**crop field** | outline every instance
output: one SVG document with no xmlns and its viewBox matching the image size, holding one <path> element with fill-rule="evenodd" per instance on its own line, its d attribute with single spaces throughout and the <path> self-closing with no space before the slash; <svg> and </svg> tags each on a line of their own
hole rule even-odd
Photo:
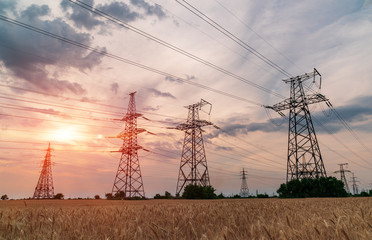
<svg viewBox="0 0 372 240">
<path fill-rule="evenodd" d="M 313 199 L 233 199 L 211 200 L 142 200 L 138 201 L 106 200 L 9 200 L 0 202 L 0 239 L 138 239 L 304 239 L 372 239 L 372 198 L 332 198 L 325 199 L 315 198 Z"/>
</svg>

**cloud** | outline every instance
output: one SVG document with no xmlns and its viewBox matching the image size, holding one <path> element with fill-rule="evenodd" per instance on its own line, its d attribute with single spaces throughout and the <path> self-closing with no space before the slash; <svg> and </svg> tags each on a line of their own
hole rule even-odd
<svg viewBox="0 0 372 240">
<path fill-rule="evenodd" d="M 163 10 L 160 5 L 156 4 L 153 6 L 143 0 L 131 0 L 130 3 L 145 10 L 147 15 L 154 15 L 158 17 L 160 19 L 165 18 L 166 16 L 165 12 Z"/>
<path fill-rule="evenodd" d="M 16 5 L 17 1 L 15 0 L 4 0 L 0 1 L 0 14 L 5 14 L 7 9 L 8 10 L 9 10 L 14 12 L 15 10 Z"/>
<path fill-rule="evenodd" d="M 142 108 L 142 110 L 147 111 L 156 111 L 160 109 L 160 106 L 156 106 L 156 108 L 149 106 Z"/>
<path fill-rule="evenodd" d="M 248 134 L 251 132 L 255 132 L 259 131 L 268 133 L 275 132 L 288 132 L 288 119 L 277 118 L 263 122 L 250 122 L 249 119 L 239 118 L 231 118 L 226 121 L 229 124 L 218 124 L 223 131 L 215 130 L 211 133 L 204 135 L 208 139 L 212 139 L 217 137 L 222 134 L 226 134 L 231 136 L 244 135 Z M 372 96 L 361 96 L 363 97 L 358 97 L 352 100 L 350 104 L 335 109 L 347 123 L 354 129 L 371 132 L 372 130 L 372 105 L 370 104 L 372 101 Z M 310 113 L 311 114 L 316 133 L 336 133 L 343 130 L 346 130 L 344 126 L 333 112 L 330 116 L 326 116 L 321 112 Z M 284 123 L 280 125 L 276 125 L 273 123 Z"/>
<path fill-rule="evenodd" d="M 78 83 L 56 78 L 59 74 L 59 70 L 69 68 L 75 68 L 81 71 L 90 70 L 101 62 L 102 56 L 91 52 L 87 53 L 84 49 L 76 47 L 17 26 L 4 23 L 0 27 L 0 41 L 3 49 L 0 52 L 0 59 L 8 70 L 9 70 L 18 78 L 24 80 L 25 87 L 33 89 L 41 89 L 52 94 L 60 94 L 64 92 L 69 92 L 78 95 L 86 94 L 86 90 Z M 40 16 L 48 16 L 52 13 L 47 5 L 41 6 L 33 4 L 20 13 L 18 20 L 44 30 L 89 46 L 91 45 L 91 35 L 86 33 L 79 33 L 61 19 L 47 20 L 40 20 Z M 102 48 L 99 50 L 106 50 Z"/>
<path fill-rule="evenodd" d="M 101 5 L 103 4 L 101 4 L 97 6 L 98 9 L 108 14 L 118 18 L 126 22 L 131 22 L 137 20 L 140 16 L 140 14 L 130 9 L 129 5 L 126 4 L 122 2 L 111 2 L 113 3 Z"/>
<path fill-rule="evenodd" d="M 119 88 L 119 84 L 115 82 L 116 83 L 112 83 L 111 86 L 111 91 L 115 93 L 116 96 L 117 93 Z"/>
<path fill-rule="evenodd" d="M 31 21 L 33 21 L 39 17 L 48 15 L 50 12 L 50 8 L 46 5 L 39 6 L 34 4 L 31 4 L 26 10 L 21 13 L 21 17 L 27 19 Z"/>
<path fill-rule="evenodd" d="M 162 92 L 156 89 L 152 88 L 148 88 L 147 90 L 155 96 L 158 97 L 165 97 L 175 99 L 177 98 L 171 94 L 172 93 L 166 92 Z"/>
<path fill-rule="evenodd" d="M 214 148 L 217 150 L 229 151 L 233 151 L 235 149 L 232 147 L 218 146 Z"/>
<path fill-rule="evenodd" d="M 167 81 L 181 83 L 183 83 L 183 80 L 179 78 L 175 78 L 168 76 L 167 75 L 164 79 Z"/>
<path fill-rule="evenodd" d="M 62 10 L 66 12 L 66 16 L 73 21 L 74 25 L 79 28 L 80 28 L 84 27 L 85 29 L 90 30 L 104 23 L 105 22 L 96 19 L 94 14 L 87 10 L 70 2 L 67 0 L 62 0 L 60 4 L 62 8 Z M 89 5 L 93 5 L 95 1 L 91 0 L 86 0 L 83 2 Z M 70 8 L 72 11 L 72 13 L 67 12 Z"/>
<path fill-rule="evenodd" d="M 157 16 L 160 20 L 167 16 L 159 5 L 152 5 L 142 0 L 132 0 L 131 4 L 137 8 L 145 10 L 144 14 L 141 13 L 132 9 L 131 6 L 123 2 L 116 1 L 106 4 L 99 4 L 94 7 L 94 0 L 85 0 L 84 3 L 97 9 L 105 13 L 121 20 L 128 23 L 147 16 Z M 97 27 L 101 28 L 101 33 L 107 33 L 107 24 L 105 21 L 101 20 L 102 18 L 86 9 L 74 4 L 67 0 L 62 0 L 60 5 L 68 18 L 72 20 L 75 26 L 79 28 L 84 28 L 88 30 L 91 30 Z M 85 7 L 89 8 L 88 6 Z"/>
<path fill-rule="evenodd" d="M 58 111 L 55 110 L 51 108 L 45 109 L 39 108 L 27 107 L 23 107 L 23 110 L 33 112 L 41 113 L 49 115 L 58 116 L 60 116 L 66 118 L 71 118 L 71 116 L 65 113 Z"/>
<path fill-rule="evenodd" d="M 344 121 L 345 120 L 352 129 L 357 129 L 362 131 L 371 132 L 372 128 L 372 105 L 371 107 L 372 96 L 363 96 L 352 99 L 349 104 L 344 106 L 339 107 L 335 107 L 336 111 L 341 117 Z M 341 120 L 333 113 L 330 115 L 315 114 L 315 124 L 319 126 L 319 122 L 323 124 L 330 132 L 335 133 L 346 129 Z M 326 129 L 319 127 L 317 132 L 326 132 Z"/>
</svg>

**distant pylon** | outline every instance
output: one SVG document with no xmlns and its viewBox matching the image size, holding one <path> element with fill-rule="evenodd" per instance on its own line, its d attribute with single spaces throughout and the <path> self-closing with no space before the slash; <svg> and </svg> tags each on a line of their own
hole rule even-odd
<svg viewBox="0 0 372 240">
<path fill-rule="evenodd" d="M 244 169 L 244 167 L 242 172 L 241 170 L 241 177 L 242 181 L 241 185 L 240 194 L 241 197 L 248 197 L 249 195 L 249 191 L 246 178 L 246 173 Z"/>
<path fill-rule="evenodd" d="M 189 110 L 188 113 L 188 117 L 186 123 L 182 123 L 175 128 L 179 130 L 185 131 L 185 134 L 181 159 L 178 179 L 176 191 L 176 194 L 179 195 L 186 185 L 192 184 L 202 186 L 209 186 L 210 182 L 204 146 L 202 134 L 202 127 L 210 125 L 214 125 L 210 122 L 205 120 L 199 120 L 199 111 L 202 107 L 206 105 L 210 105 L 209 115 L 212 107 L 210 103 L 202 99 L 201 101 L 195 104 L 190 105 L 185 107 Z"/>
<path fill-rule="evenodd" d="M 50 144 L 49 142 L 48 149 L 46 149 L 47 153 L 46 153 L 42 168 L 38 182 L 36 188 L 35 186 L 35 191 L 33 197 L 35 199 L 53 198 L 54 196 L 54 191 L 52 173 L 51 164 L 52 166 L 51 159 L 51 151 Z"/>
<path fill-rule="evenodd" d="M 360 181 L 356 181 L 357 176 L 356 178 L 354 175 L 354 173 L 352 173 L 352 178 L 351 176 L 352 180 L 352 184 L 353 182 L 352 186 L 353 190 L 353 194 L 355 195 L 359 194 L 357 182 L 358 182 Z"/>
<path fill-rule="evenodd" d="M 283 81 L 290 84 L 290 98 L 272 106 L 264 106 L 278 112 L 282 117 L 286 117 L 281 111 L 289 109 L 289 120 L 288 143 L 287 166 L 287 182 L 294 179 L 311 178 L 326 177 L 326 172 L 311 117 L 308 105 L 325 101 L 328 101 L 324 95 L 318 93 L 311 95 L 305 95 L 304 87 L 302 83 L 307 80 L 312 78 L 315 83 L 315 77 L 320 75 L 320 82 L 321 80 L 321 76 L 315 68 L 313 72 L 291 78 Z"/>
<path fill-rule="evenodd" d="M 123 192 L 124 194 L 124 198 L 139 197 L 145 197 L 145 195 L 138 155 L 138 150 L 143 148 L 137 144 L 137 134 L 147 131 L 145 129 L 137 128 L 137 118 L 142 116 L 142 114 L 136 113 L 135 96 L 136 91 L 129 94 L 130 98 L 127 112 L 125 116 L 120 120 L 125 122 L 125 127 L 124 131 L 120 133 L 117 137 L 123 139 L 123 144 L 119 151 L 113 151 L 116 152 L 122 152 L 117 171 L 112 189 L 112 195 L 114 196 Z"/>
<path fill-rule="evenodd" d="M 333 172 L 336 173 L 340 173 L 340 177 L 342 182 L 344 183 L 344 187 L 347 192 L 350 193 L 349 186 L 348 188 L 348 183 L 345 176 L 345 172 L 350 172 L 350 170 L 346 170 L 345 171 L 344 166 L 348 165 L 348 163 L 343 163 L 341 164 L 337 164 L 340 166 L 340 170 Z"/>
</svg>

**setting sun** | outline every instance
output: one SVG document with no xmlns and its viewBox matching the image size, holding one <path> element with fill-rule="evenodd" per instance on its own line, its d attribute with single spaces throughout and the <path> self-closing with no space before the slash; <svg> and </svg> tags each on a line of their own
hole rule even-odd
<svg viewBox="0 0 372 240">
<path fill-rule="evenodd" d="M 76 128 L 69 126 L 67 127 L 65 127 L 57 129 L 54 133 L 53 131 L 51 138 L 56 141 L 63 142 L 67 142 L 75 140 L 78 138 Z"/>
</svg>

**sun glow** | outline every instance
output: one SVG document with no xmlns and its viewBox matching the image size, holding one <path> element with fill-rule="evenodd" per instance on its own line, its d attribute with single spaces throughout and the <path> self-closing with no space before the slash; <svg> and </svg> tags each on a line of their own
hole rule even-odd
<svg viewBox="0 0 372 240">
<path fill-rule="evenodd" d="M 68 142 L 72 141 L 77 140 L 78 136 L 77 133 L 76 128 L 69 126 L 61 128 L 60 128 L 53 132 L 52 137 L 55 140 L 61 142 Z"/>
</svg>

